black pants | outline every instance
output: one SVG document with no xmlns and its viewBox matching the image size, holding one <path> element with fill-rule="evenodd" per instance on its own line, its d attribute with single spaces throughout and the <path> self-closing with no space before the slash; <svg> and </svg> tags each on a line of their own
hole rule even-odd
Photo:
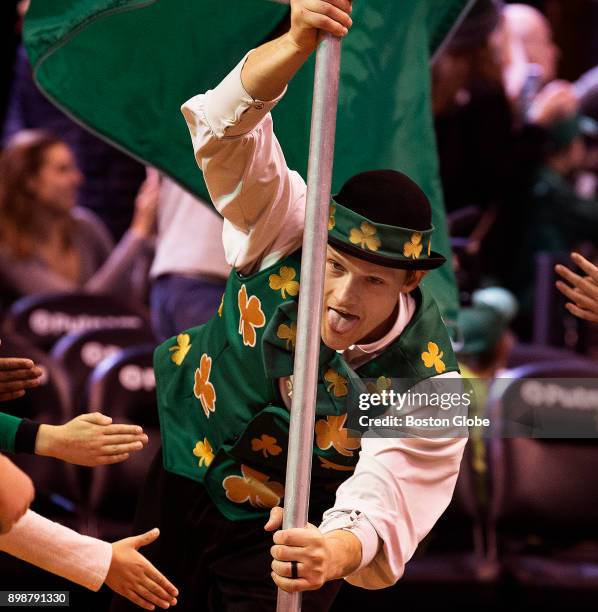
<svg viewBox="0 0 598 612">
<path fill-rule="evenodd" d="M 138 534 L 158 526 L 161 532 L 159 539 L 140 551 L 179 589 L 177 612 L 267 612 L 276 610 L 277 589 L 271 578 L 271 560 L 272 533 L 263 531 L 265 520 L 232 522 L 225 518 L 214 505 L 202 485 L 191 480 L 165 471 L 162 465 L 162 454 L 160 449 L 152 463 L 139 500 L 134 525 L 134 533 Z M 325 612 L 329 610 L 342 582 L 338 580 L 327 583 L 321 590 L 304 592 L 302 609 L 306 612 Z M 140 608 L 119 596 L 114 596 L 111 612 L 137 612 Z"/>
</svg>

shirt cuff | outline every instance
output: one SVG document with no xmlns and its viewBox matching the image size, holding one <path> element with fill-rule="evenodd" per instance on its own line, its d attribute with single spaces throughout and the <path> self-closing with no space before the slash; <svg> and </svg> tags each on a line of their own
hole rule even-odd
<svg viewBox="0 0 598 612">
<path fill-rule="evenodd" d="M 38 431 L 41 423 L 24 418 L 21 422 L 19 427 L 16 432 L 14 442 L 14 453 L 20 453 L 35 454 L 35 447 Z"/>
<path fill-rule="evenodd" d="M 244 88 L 241 77 L 241 72 L 250 51 L 218 86 L 205 94 L 204 108 L 206 120 L 212 131 L 218 138 L 242 136 L 252 131 L 272 109 L 285 94 L 287 88 L 275 99 L 270 101 L 254 100 Z"/>
<path fill-rule="evenodd" d="M 357 510 L 342 510 L 334 509 L 326 512 L 319 529 L 323 533 L 328 533 L 332 531 L 341 529 L 352 532 L 359 540 L 361 544 L 361 561 L 359 566 L 355 571 L 359 571 L 370 564 L 377 554 L 380 544 L 380 539 L 376 531 L 371 523 L 364 514 Z"/>
</svg>

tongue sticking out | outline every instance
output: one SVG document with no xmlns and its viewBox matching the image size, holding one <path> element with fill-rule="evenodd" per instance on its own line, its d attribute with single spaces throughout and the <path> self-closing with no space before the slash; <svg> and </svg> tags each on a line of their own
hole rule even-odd
<svg viewBox="0 0 598 612">
<path fill-rule="evenodd" d="M 346 333 L 355 327 L 359 319 L 356 315 L 343 314 L 331 308 L 327 309 L 327 318 L 328 324 L 334 333 L 341 334 Z"/>
</svg>

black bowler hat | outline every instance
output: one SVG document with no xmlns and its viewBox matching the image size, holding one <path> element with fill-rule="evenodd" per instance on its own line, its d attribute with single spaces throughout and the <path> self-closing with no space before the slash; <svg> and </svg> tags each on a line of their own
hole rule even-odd
<svg viewBox="0 0 598 612">
<path fill-rule="evenodd" d="M 429 201 L 417 184 L 404 174 L 393 170 L 379 170 L 360 173 L 348 180 L 337 195 L 332 198 L 328 228 L 329 232 L 329 244 L 341 251 L 367 261 L 388 267 L 413 270 L 430 270 L 440 266 L 447 260 L 441 254 L 431 251 L 431 238 L 434 228 L 431 222 L 432 215 Z"/>
</svg>

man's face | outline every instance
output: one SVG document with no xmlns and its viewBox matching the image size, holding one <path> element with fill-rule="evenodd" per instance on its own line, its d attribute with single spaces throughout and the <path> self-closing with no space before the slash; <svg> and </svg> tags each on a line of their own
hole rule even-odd
<svg viewBox="0 0 598 612">
<path fill-rule="evenodd" d="M 425 275 L 425 271 L 417 271 L 408 276 L 407 271 L 390 268 L 371 263 L 345 254 L 328 245 L 327 249 L 321 334 L 323 342 L 329 347 L 336 350 L 343 350 L 355 344 L 366 344 L 378 340 L 390 330 L 396 320 L 399 295 L 413 290 Z"/>
</svg>

